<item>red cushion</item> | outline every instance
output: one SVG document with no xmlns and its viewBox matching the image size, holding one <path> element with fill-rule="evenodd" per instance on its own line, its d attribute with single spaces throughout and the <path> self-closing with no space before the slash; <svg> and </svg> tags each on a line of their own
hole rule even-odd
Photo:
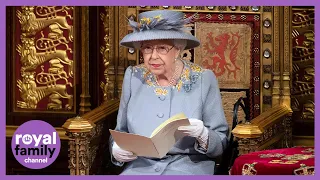
<svg viewBox="0 0 320 180">
<path fill-rule="evenodd" d="M 230 175 L 279 175 L 310 174 L 314 174 L 314 147 L 295 147 L 293 148 L 288 148 L 268 150 L 254 152 L 242 155 L 237 158 L 234 163 L 230 171 Z"/>
</svg>

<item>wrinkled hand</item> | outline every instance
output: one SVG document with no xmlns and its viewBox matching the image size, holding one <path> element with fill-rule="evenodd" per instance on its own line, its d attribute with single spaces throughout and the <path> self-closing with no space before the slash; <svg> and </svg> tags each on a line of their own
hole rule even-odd
<svg viewBox="0 0 320 180">
<path fill-rule="evenodd" d="M 204 126 L 203 121 L 196 119 L 191 118 L 189 119 L 190 125 L 188 126 L 181 126 L 177 129 L 188 136 L 195 137 L 198 141 L 199 142 L 201 147 L 207 147 L 208 137 L 208 129 Z"/>
<path fill-rule="evenodd" d="M 129 162 L 133 160 L 137 159 L 137 156 L 132 153 L 132 152 L 121 149 L 116 143 L 115 141 L 112 148 L 112 153 L 115 159 L 120 162 Z"/>
</svg>

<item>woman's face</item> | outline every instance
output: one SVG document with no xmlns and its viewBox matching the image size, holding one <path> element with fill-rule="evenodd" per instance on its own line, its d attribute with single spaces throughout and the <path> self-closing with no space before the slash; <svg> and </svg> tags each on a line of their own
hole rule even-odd
<svg viewBox="0 0 320 180">
<path fill-rule="evenodd" d="M 175 58 L 178 57 L 179 53 L 180 52 L 178 48 L 174 47 L 173 42 L 170 40 L 153 40 L 151 41 L 147 41 L 143 42 L 141 47 L 141 51 L 143 55 L 144 61 L 145 66 L 149 69 L 150 72 L 158 76 L 160 75 L 164 75 L 168 73 L 173 73 L 173 72 L 175 68 Z"/>
</svg>

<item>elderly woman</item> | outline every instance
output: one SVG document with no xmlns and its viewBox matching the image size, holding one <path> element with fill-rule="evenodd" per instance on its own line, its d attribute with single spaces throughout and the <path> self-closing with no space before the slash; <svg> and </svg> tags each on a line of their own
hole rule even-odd
<svg viewBox="0 0 320 180">
<path fill-rule="evenodd" d="M 157 10 L 155 11 L 149 11 L 139 14 L 139 23 L 129 20 L 130 25 L 134 28 L 134 32 L 124 37 L 120 43 L 123 46 L 133 48 L 139 48 L 143 56 L 144 63 L 136 66 L 131 66 L 126 69 L 123 82 L 121 100 L 117 120 L 117 125 L 115 130 L 137 134 L 149 137 L 154 129 L 166 120 L 172 116 L 182 112 L 188 117 L 191 125 L 178 127 L 178 131 L 182 132 L 186 135 L 174 145 L 164 158 L 159 159 L 155 158 L 137 157 L 131 152 L 121 149 L 110 137 L 110 148 L 112 159 L 112 163 L 119 166 L 127 165 L 121 175 L 209 175 L 214 173 L 214 169 L 215 163 L 213 158 L 221 155 L 226 147 L 227 141 L 228 127 L 222 106 L 220 93 L 217 80 L 214 74 L 211 70 L 204 69 L 198 65 L 186 61 L 179 58 L 184 49 L 191 49 L 200 45 L 199 41 L 185 29 L 185 25 L 189 22 L 190 18 L 184 20 L 184 13 L 166 10 Z"/>
</svg>

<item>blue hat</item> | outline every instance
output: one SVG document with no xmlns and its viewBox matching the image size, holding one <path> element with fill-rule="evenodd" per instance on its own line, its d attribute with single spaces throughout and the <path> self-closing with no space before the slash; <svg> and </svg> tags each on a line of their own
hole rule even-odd
<svg viewBox="0 0 320 180">
<path fill-rule="evenodd" d="M 129 25 L 133 28 L 133 32 L 127 35 L 120 41 L 120 45 L 131 48 L 135 48 L 135 43 L 138 42 L 152 40 L 158 40 L 175 39 L 186 40 L 187 42 L 185 49 L 191 49 L 196 47 L 200 45 L 200 41 L 190 33 L 186 31 L 190 30 L 185 25 L 189 23 L 194 16 L 184 19 L 184 13 L 175 11 L 165 10 L 156 10 L 154 11 L 148 11 L 138 14 L 138 22 L 129 19 Z"/>
</svg>

